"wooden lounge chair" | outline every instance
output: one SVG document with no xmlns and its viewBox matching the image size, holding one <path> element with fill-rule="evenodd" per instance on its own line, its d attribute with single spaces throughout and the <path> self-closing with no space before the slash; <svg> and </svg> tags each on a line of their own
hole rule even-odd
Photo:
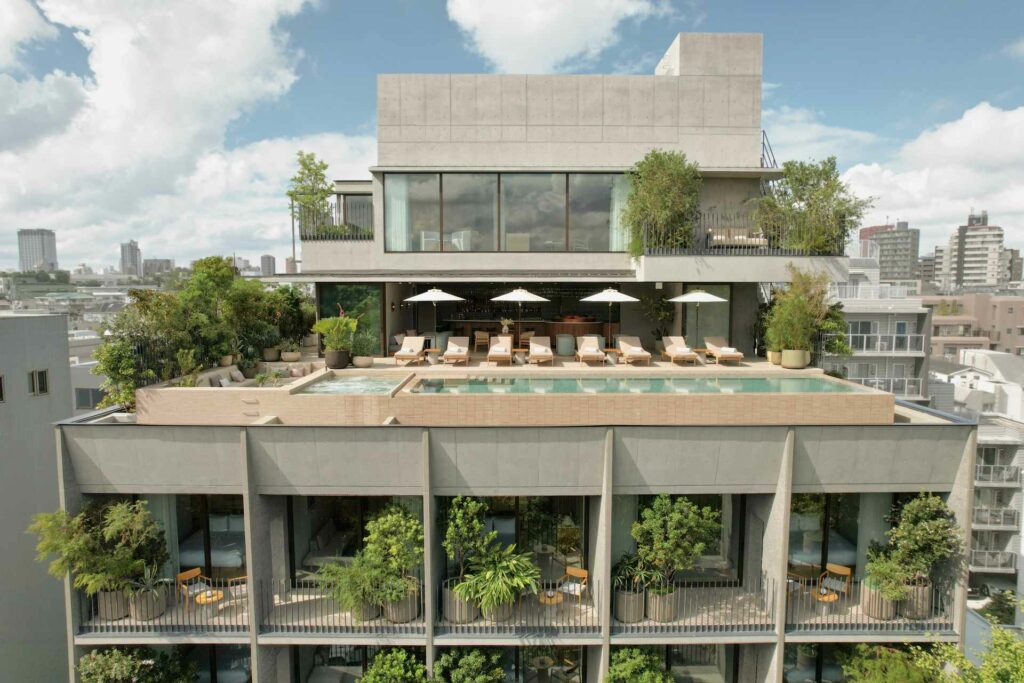
<svg viewBox="0 0 1024 683">
<path fill-rule="evenodd" d="M 596 335 L 577 336 L 577 349 L 575 355 L 577 360 L 584 363 L 595 362 L 604 362 L 606 359 L 606 355 L 600 348 L 599 339 Z"/>
<path fill-rule="evenodd" d="M 637 361 L 642 361 L 649 365 L 651 360 L 651 355 L 648 351 L 644 350 L 638 337 L 620 335 L 618 338 L 618 345 L 622 355 L 623 362 L 630 363 Z"/>
<path fill-rule="evenodd" d="M 490 340 L 490 334 L 486 331 L 478 330 L 473 332 L 473 350 L 476 351 L 482 348 L 487 350 Z"/>
<path fill-rule="evenodd" d="M 442 360 L 446 364 L 468 363 L 470 354 L 469 349 L 469 337 L 449 337 L 447 348 L 442 356 Z"/>
<path fill-rule="evenodd" d="M 664 336 L 665 349 L 662 355 L 670 361 L 674 363 L 679 361 L 688 362 L 692 362 L 695 366 L 699 361 L 699 357 L 693 350 L 689 348 L 683 336 Z"/>
<path fill-rule="evenodd" d="M 533 336 L 530 340 L 529 351 L 527 359 L 529 363 L 537 363 L 538 365 L 546 362 L 552 364 L 554 355 L 551 346 L 549 336 Z"/>
<path fill-rule="evenodd" d="M 709 355 L 714 358 L 715 363 L 719 364 L 729 361 L 734 361 L 738 364 L 742 362 L 744 358 L 744 354 L 736 349 L 728 345 L 724 338 L 716 336 L 714 337 L 704 337 L 704 343 Z"/>
<path fill-rule="evenodd" d="M 425 339 L 421 336 L 407 336 L 403 341 L 402 348 L 395 353 L 396 362 L 404 361 L 408 364 L 423 362 L 424 356 L 424 345 Z"/>
<path fill-rule="evenodd" d="M 490 339 L 490 345 L 487 356 L 487 360 L 496 364 L 506 362 L 511 366 L 512 360 L 512 341 L 513 337 L 510 335 L 499 335 Z"/>
</svg>

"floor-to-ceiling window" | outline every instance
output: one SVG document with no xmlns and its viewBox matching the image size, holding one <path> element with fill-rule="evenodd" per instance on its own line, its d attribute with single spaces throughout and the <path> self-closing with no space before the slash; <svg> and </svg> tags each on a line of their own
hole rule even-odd
<svg viewBox="0 0 1024 683">
<path fill-rule="evenodd" d="M 504 174 L 501 184 L 501 229 L 504 251 L 566 251 L 566 175 L 559 173 Z"/>
<path fill-rule="evenodd" d="M 411 174 L 389 173 L 384 175 L 384 210 L 386 245 L 388 251 L 434 252 L 441 249 L 440 175 L 435 173 L 417 173 Z"/>
<path fill-rule="evenodd" d="M 443 175 L 442 184 L 443 208 L 443 251 L 498 251 L 498 213 L 497 208 L 498 174 L 453 173 Z"/>
<path fill-rule="evenodd" d="M 626 231 L 621 219 L 621 215 L 629 190 L 629 182 L 626 176 L 619 174 L 569 174 L 569 250 L 574 251 L 601 252 L 624 250 L 626 244 Z"/>
<path fill-rule="evenodd" d="M 246 575 L 246 555 L 243 504 L 241 496 L 233 495 L 176 495 L 175 499 L 176 511 L 174 536 L 177 540 L 176 554 L 179 572 L 199 567 L 203 570 L 203 575 L 218 579 L 239 577 Z"/>
<path fill-rule="evenodd" d="M 843 665 L 854 652 L 856 644 L 850 643 L 804 643 L 800 644 L 787 644 L 784 651 L 783 680 L 787 683 L 844 683 L 847 679 L 843 672 Z"/>
</svg>

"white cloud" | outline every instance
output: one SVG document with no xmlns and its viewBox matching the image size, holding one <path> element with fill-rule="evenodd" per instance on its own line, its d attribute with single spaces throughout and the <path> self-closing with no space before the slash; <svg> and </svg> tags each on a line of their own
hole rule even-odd
<svg viewBox="0 0 1024 683">
<path fill-rule="evenodd" d="M 516 3 L 502 0 L 447 0 L 447 14 L 466 35 L 470 48 L 484 57 L 500 72 L 523 73 L 545 73 L 569 67 L 575 63 L 593 59 L 617 41 L 617 30 L 623 21 L 644 19 L 674 13 L 665 0 L 522 0 Z"/>
<path fill-rule="evenodd" d="M 844 178 L 859 194 L 875 196 L 875 206 L 866 220 L 867 224 L 896 219 L 907 220 L 922 231 L 922 253 L 926 253 L 936 244 L 945 243 L 954 227 L 963 223 L 971 209 L 989 211 L 990 222 L 1004 227 L 1008 245 L 1024 247 L 1024 108 L 1002 109 L 983 102 L 968 110 L 959 118 L 930 129 L 903 145 L 888 162 L 856 164 L 845 172 Z"/>
<path fill-rule="evenodd" d="M 764 109 L 762 121 L 779 163 L 785 160 L 819 160 L 831 156 L 837 156 L 840 163 L 865 160 L 883 141 L 881 137 L 871 132 L 829 125 L 823 122 L 819 113 L 809 109 L 784 106 L 778 108 Z"/>
<path fill-rule="evenodd" d="M 91 76 L 73 96 L 69 77 L 57 71 L 41 80 L 5 81 L 5 87 L 18 95 L 14 105 L 0 112 L 26 127 L 25 113 L 39 110 L 49 113 L 49 129 L 39 121 L 17 148 L 0 149 L 0 225 L 8 226 L 0 235 L 0 266 L 15 264 L 14 227 L 47 227 L 57 230 L 61 263 L 114 261 L 117 242 L 136 237 L 148 255 L 185 258 L 213 251 L 224 252 L 250 241 L 261 244 L 287 228 L 287 211 L 281 200 L 299 144 L 329 160 L 332 173 L 365 174 L 373 148 L 366 139 L 336 135 L 267 141 L 228 151 L 223 143 L 228 125 L 251 109 L 284 95 L 295 80 L 298 55 L 277 22 L 301 10 L 305 0 L 264 0 L 257 2 L 124 3 L 119 0 L 41 0 L 40 7 L 49 21 L 70 27 L 88 51 Z"/>
<path fill-rule="evenodd" d="M 57 28 L 43 19 L 39 12 L 30 0 L 0 0 L 0 69 L 11 69 L 20 67 L 20 58 L 24 45 L 36 41 L 52 40 L 58 36 Z"/>
<path fill-rule="evenodd" d="M 1017 58 L 1024 59 L 1024 36 L 1018 40 L 1003 47 L 1003 51 L 1006 55 Z"/>
<path fill-rule="evenodd" d="M 39 79 L 29 77 L 19 81 L 7 74 L 0 74 L 0 151 L 21 149 L 30 146 L 42 137 L 64 130 L 86 99 L 86 84 L 82 78 L 57 70 Z"/>
</svg>

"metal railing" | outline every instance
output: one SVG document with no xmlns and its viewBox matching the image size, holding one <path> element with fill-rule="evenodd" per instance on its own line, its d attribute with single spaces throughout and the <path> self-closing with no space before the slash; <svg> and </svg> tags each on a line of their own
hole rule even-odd
<svg viewBox="0 0 1024 683">
<path fill-rule="evenodd" d="M 1011 508 L 1001 508 L 975 507 L 973 513 L 973 525 L 1000 526 L 1016 527 L 1018 524 L 1018 510 Z"/>
<path fill-rule="evenodd" d="M 1017 553 L 1011 551 L 993 550 L 972 550 L 970 554 L 969 566 L 984 569 L 1006 569 L 1011 570 L 1016 569 L 1017 563 Z"/>
<path fill-rule="evenodd" d="M 421 635 L 425 634 L 424 609 L 424 596 L 422 587 L 405 602 L 383 608 L 368 605 L 361 614 L 354 613 L 341 606 L 315 582 L 293 582 L 286 580 L 260 581 L 258 597 L 262 617 L 260 625 L 261 632 L 279 634 L 338 634 Z"/>
<path fill-rule="evenodd" d="M 101 593 L 91 596 L 79 594 L 81 607 L 80 634 L 140 634 L 149 633 L 172 634 L 243 634 L 249 631 L 248 597 L 248 583 L 244 578 L 238 579 L 195 580 L 178 586 L 167 584 L 162 596 L 150 594 L 130 598 L 119 592 Z"/>
<path fill-rule="evenodd" d="M 374 233 L 372 226 L 358 226 L 345 223 L 342 219 L 341 196 L 336 196 L 325 201 L 322 207 L 297 206 L 292 200 L 291 209 L 293 223 L 302 241 L 373 241 Z"/>
<path fill-rule="evenodd" d="M 876 285 L 841 283 L 831 283 L 830 288 L 830 297 L 837 299 L 862 300 L 879 300 L 904 299 L 908 297 L 908 289 L 902 286 L 892 285 Z"/>
<path fill-rule="evenodd" d="M 1015 465 L 976 464 L 976 468 L 975 481 L 983 483 L 1004 483 L 1015 486 L 1020 483 L 1020 467 Z"/>
<path fill-rule="evenodd" d="M 637 591 L 614 591 L 612 631 L 619 634 L 756 633 L 772 631 L 775 621 L 775 583 L 772 579 L 761 578 L 751 585 L 744 586 L 738 581 L 676 582 L 667 587 L 650 587 Z"/>
<path fill-rule="evenodd" d="M 475 609 L 472 614 L 461 613 L 461 617 L 446 614 L 444 590 L 442 586 L 438 587 L 438 609 L 434 632 L 441 634 L 455 634 L 481 636 L 503 636 L 507 635 L 534 636 L 599 635 L 601 631 L 602 593 L 597 582 L 591 582 L 581 591 L 578 583 L 545 583 L 539 591 L 520 594 L 512 603 L 491 613 L 481 613 Z"/>
<path fill-rule="evenodd" d="M 888 392 L 898 396 L 912 397 L 921 396 L 922 386 L 922 380 L 919 378 L 899 378 L 869 377 L 859 378 L 849 377 L 848 380 L 854 382 L 879 390 Z"/>
<path fill-rule="evenodd" d="M 924 352 L 925 335 L 921 334 L 845 334 L 846 340 L 854 353 L 918 354 Z M 827 342 L 837 336 L 833 334 L 827 334 L 822 337 Z"/>
<path fill-rule="evenodd" d="M 826 580 L 791 578 L 789 582 L 786 619 L 787 630 L 801 632 L 874 633 L 938 633 L 952 631 L 952 601 L 950 591 L 938 588 L 931 581 L 919 580 L 908 586 L 908 594 L 903 600 L 894 601 L 885 599 L 862 580 L 827 576 Z"/>
</svg>

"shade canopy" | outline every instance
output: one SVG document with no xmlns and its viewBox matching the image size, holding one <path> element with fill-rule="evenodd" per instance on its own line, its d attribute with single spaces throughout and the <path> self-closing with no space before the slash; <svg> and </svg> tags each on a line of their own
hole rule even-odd
<svg viewBox="0 0 1024 683">
<path fill-rule="evenodd" d="M 527 303 L 548 302 L 549 299 L 542 297 L 522 288 L 517 288 L 505 294 L 492 298 L 491 301 L 508 302 Z"/>
<path fill-rule="evenodd" d="M 432 302 L 430 303 L 457 301 L 463 301 L 464 299 L 455 295 L 450 294 L 437 288 L 432 288 L 424 292 L 407 298 L 403 301 L 410 302 Z"/>
<path fill-rule="evenodd" d="M 580 301 L 588 302 L 611 303 L 619 303 L 636 302 L 640 300 L 610 287 L 605 290 L 581 299 Z"/>
<path fill-rule="evenodd" d="M 669 302 L 678 303 L 693 303 L 697 304 L 704 303 L 713 303 L 726 302 L 727 300 L 700 289 L 694 289 L 682 295 L 668 299 Z"/>
</svg>

